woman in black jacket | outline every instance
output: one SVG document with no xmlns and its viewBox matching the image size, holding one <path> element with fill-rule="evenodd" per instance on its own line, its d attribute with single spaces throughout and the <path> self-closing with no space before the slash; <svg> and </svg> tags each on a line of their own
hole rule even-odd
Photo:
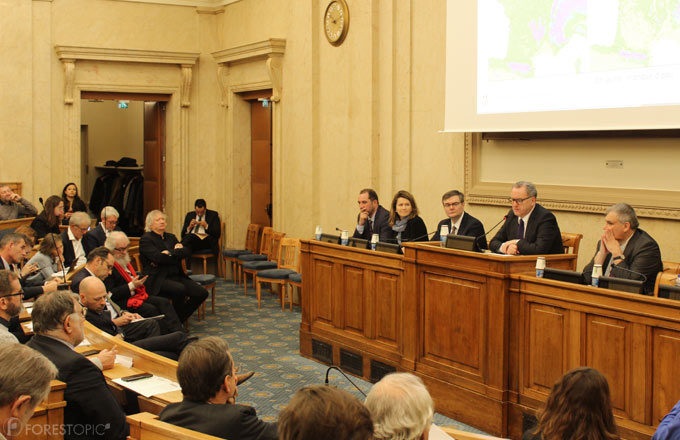
<svg viewBox="0 0 680 440">
<path fill-rule="evenodd" d="M 64 204 L 60 196 L 54 195 L 45 200 L 44 209 L 33 221 L 30 226 L 35 230 L 38 239 L 45 237 L 46 234 L 51 233 L 60 234 L 60 230 L 59 226 L 64 216 Z"/>
<path fill-rule="evenodd" d="M 392 229 L 392 241 L 401 244 L 404 242 L 417 241 L 428 241 L 428 234 L 426 226 L 424 222 L 418 215 L 418 209 L 413 195 L 404 190 L 400 190 L 395 195 L 392 201 L 389 220 L 389 224 Z"/>
<path fill-rule="evenodd" d="M 73 213 L 78 211 L 87 212 L 86 204 L 80 198 L 78 194 L 78 189 L 75 183 L 71 182 L 66 184 L 62 191 L 62 200 L 64 203 L 64 208 L 65 216 L 64 214 L 63 224 L 67 224 L 70 218 Z"/>
</svg>

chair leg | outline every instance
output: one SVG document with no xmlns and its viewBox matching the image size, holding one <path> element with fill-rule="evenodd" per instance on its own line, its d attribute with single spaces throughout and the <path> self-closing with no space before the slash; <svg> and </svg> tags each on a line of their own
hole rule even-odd
<svg viewBox="0 0 680 440">
<path fill-rule="evenodd" d="M 285 281 L 282 285 L 281 283 L 281 288 L 279 289 L 281 293 L 281 303 L 282 311 L 285 311 L 285 299 L 287 288 Z"/>
<path fill-rule="evenodd" d="M 205 258 L 202 258 L 203 262 L 203 274 L 207 274 L 207 258 L 203 257 Z"/>
<path fill-rule="evenodd" d="M 292 313 L 293 299 L 293 290 L 295 286 L 294 286 L 291 284 L 288 285 L 289 290 L 289 294 L 290 310 Z"/>
<path fill-rule="evenodd" d="M 212 313 L 214 316 L 215 312 L 215 287 L 214 283 L 211 290 L 212 296 L 212 300 L 211 304 L 212 308 Z M 291 304 L 291 311 L 292 309 L 292 302 Z"/>
<path fill-rule="evenodd" d="M 259 280 L 256 275 L 255 277 L 255 281 L 256 293 L 258 305 L 258 309 L 262 308 L 261 307 L 261 285 Z"/>
<path fill-rule="evenodd" d="M 232 282 L 235 283 L 236 281 L 236 275 L 237 277 L 236 268 L 236 262 L 234 261 L 232 261 Z"/>
<path fill-rule="evenodd" d="M 247 296 L 247 272 L 244 271 L 243 275 L 244 277 L 244 296 Z"/>
</svg>

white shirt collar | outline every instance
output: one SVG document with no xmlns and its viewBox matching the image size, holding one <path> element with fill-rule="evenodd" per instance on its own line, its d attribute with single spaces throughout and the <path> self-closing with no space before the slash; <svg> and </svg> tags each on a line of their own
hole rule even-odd
<svg viewBox="0 0 680 440">
<path fill-rule="evenodd" d="M 452 223 L 452 220 L 451 218 L 450 220 L 451 225 L 449 233 L 450 233 L 453 231 L 453 227 L 455 227 L 455 235 L 459 235 L 460 226 L 462 222 L 463 216 L 464 218 L 465 213 L 463 212 L 455 223 Z"/>
</svg>

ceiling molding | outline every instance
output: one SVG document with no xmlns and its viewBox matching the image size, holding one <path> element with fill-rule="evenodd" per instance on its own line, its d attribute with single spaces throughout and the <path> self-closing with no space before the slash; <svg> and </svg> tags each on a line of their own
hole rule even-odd
<svg viewBox="0 0 680 440">
<path fill-rule="evenodd" d="M 178 52 L 125 49 L 101 48 L 73 46 L 54 46 L 60 60 L 86 60 L 147 63 L 165 64 L 195 65 L 200 53 L 198 52 Z"/>
<path fill-rule="evenodd" d="M 255 59 L 263 57 L 281 56 L 285 53 L 286 40 L 279 38 L 270 38 L 270 39 L 226 49 L 212 53 L 213 57 L 218 64 L 229 64 L 235 62 L 249 61 Z"/>
<path fill-rule="evenodd" d="M 218 7 L 228 5 L 239 1 L 241 0 L 108 0 L 111 1 L 125 2 L 138 3 L 148 3 L 166 5 L 179 6 L 202 7 Z"/>
</svg>

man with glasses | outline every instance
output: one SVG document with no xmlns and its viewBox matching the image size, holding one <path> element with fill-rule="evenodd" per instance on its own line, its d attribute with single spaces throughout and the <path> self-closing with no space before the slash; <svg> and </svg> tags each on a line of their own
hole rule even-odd
<svg viewBox="0 0 680 440">
<path fill-rule="evenodd" d="M 123 231 L 113 231 L 106 240 L 105 247 L 110 250 L 115 260 L 114 267 L 111 274 L 104 281 L 107 291 L 111 293 L 111 301 L 115 302 L 121 309 L 126 309 L 145 317 L 152 317 L 160 315 L 166 315 L 159 322 L 163 335 L 177 331 L 185 331 L 176 313 L 171 301 L 167 298 L 158 295 L 154 296 L 148 295 L 144 283 L 149 276 L 140 277 L 132 266 L 128 250 L 130 241 Z"/>
<path fill-rule="evenodd" d="M 65 291 L 58 291 L 48 295 L 43 295 L 36 301 L 32 313 L 33 326 L 35 335 L 27 345 L 39 352 L 52 361 L 59 371 L 56 379 L 66 383 L 64 398 L 67 404 L 64 410 L 64 440 L 90 438 L 113 439 L 125 439 L 129 431 L 124 412 L 107 385 L 104 376 L 96 365 L 73 349 L 84 340 L 84 322 L 83 309 L 75 295 Z"/>
<path fill-rule="evenodd" d="M 439 222 L 437 229 L 431 241 L 440 241 L 441 238 L 440 233 L 442 226 L 447 226 L 449 234 L 474 237 L 478 237 L 476 245 L 479 249 L 487 249 L 487 243 L 483 225 L 480 221 L 469 214 L 465 212 L 464 194 L 457 190 L 452 190 L 445 193 L 442 197 L 442 202 L 447 218 Z"/>
<path fill-rule="evenodd" d="M 32 298 L 44 293 L 48 293 L 56 291 L 59 283 L 55 280 L 45 282 L 43 285 L 33 286 L 27 286 L 27 279 L 29 275 L 38 270 L 37 265 L 31 264 L 27 264 L 21 269 L 20 264 L 25 260 L 31 250 L 27 244 L 28 240 L 24 234 L 10 233 L 4 235 L 0 240 L 0 269 L 5 269 L 14 272 L 18 278 L 24 291 L 24 298 Z"/>
<path fill-rule="evenodd" d="M 83 243 L 85 250 L 86 255 L 88 253 L 97 247 L 104 245 L 106 239 L 110 233 L 115 230 L 121 230 L 117 225 L 120 216 L 118 211 L 113 206 L 105 206 L 101 211 L 100 217 L 101 221 L 95 228 L 86 233 L 83 239 Z"/>
<path fill-rule="evenodd" d="M 508 213 L 506 221 L 490 243 L 489 247 L 493 252 L 514 255 L 560 254 L 564 253 L 560 231 L 555 216 L 549 211 L 536 203 L 537 191 L 532 182 L 520 181 L 513 185 L 510 200 L 512 208 Z"/>
<path fill-rule="evenodd" d="M 72 278 L 70 287 L 73 292 L 79 293 L 79 285 L 82 280 L 89 276 L 94 276 L 102 280 L 103 280 L 111 274 L 115 261 L 111 252 L 105 246 L 100 246 L 88 253 L 85 266 L 77 273 Z"/>
<path fill-rule="evenodd" d="M 68 229 L 61 232 L 62 241 L 64 246 L 64 250 L 63 254 L 65 266 L 75 268 L 80 266 L 86 262 L 86 254 L 83 243 L 83 237 L 89 230 L 91 222 L 90 216 L 85 212 L 77 211 L 70 216 Z"/>
<path fill-rule="evenodd" d="M 15 333 L 19 332 L 23 333 L 16 317 L 21 313 L 23 292 L 18 278 L 13 272 L 6 270 L 0 270 L 0 345 L 11 343 L 18 343 L 20 342 Z"/>
</svg>

